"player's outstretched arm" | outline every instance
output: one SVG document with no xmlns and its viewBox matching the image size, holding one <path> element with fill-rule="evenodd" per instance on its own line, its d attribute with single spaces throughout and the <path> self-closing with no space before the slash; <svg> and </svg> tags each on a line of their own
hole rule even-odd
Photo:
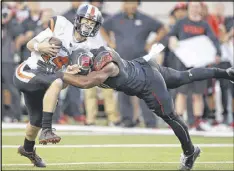
<svg viewBox="0 0 234 171">
<path fill-rule="evenodd" d="M 108 77 L 112 77 L 117 75 L 119 71 L 118 67 L 113 63 L 108 63 L 103 69 L 99 71 L 94 71 L 90 72 L 87 76 L 79 75 L 75 75 L 67 73 L 66 72 L 61 74 L 61 76 L 59 73 L 59 77 L 66 83 L 80 88 L 86 89 L 94 87 L 99 85 L 103 83 Z"/>
</svg>

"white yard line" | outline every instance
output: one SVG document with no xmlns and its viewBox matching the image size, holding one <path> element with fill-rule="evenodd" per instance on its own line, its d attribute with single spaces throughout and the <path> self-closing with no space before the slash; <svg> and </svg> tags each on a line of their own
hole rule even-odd
<svg viewBox="0 0 234 171">
<path fill-rule="evenodd" d="M 90 134 L 95 132 L 96 133 L 105 133 L 109 135 L 117 135 L 115 134 L 124 135 L 174 135 L 174 132 L 170 129 L 159 129 L 139 128 L 123 128 L 117 127 L 97 126 L 92 126 L 72 125 L 62 125 L 54 124 L 53 126 L 56 130 L 61 131 L 70 131 L 83 132 L 87 132 Z M 209 137 L 233 137 L 233 131 L 231 130 L 227 131 L 220 131 L 214 130 L 216 131 L 211 131 L 207 132 L 203 131 L 190 131 L 190 134 L 193 135 Z M 2 128 L 3 130 L 10 129 L 25 129 L 27 124 L 21 123 L 2 123 Z"/>
<path fill-rule="evenodd" d="M 69 131 L 63 132 L 57 131 L 57 134 L 61 136 L 101 136 L 114 135 L 112 136 L 117 135 L 122 135 L 124 134 L 116 133 L 110 133 L 106 132 L 108 133 L 102 132 L 71 132 L 73 131 L 67 132 Z M 4 132 L 3 131 L 2 136 L 12 137 L 17 136 L 25 136 L 25 132 Z"/>
<path fill-rule="evenodd" d="M 174 148 L 181 147 L 181 145 L 179 144 L 99 144 L 95 145 L 36 145 L 37 148 L 167 148 L 169 147 Z M 200 147 L 216 148 L 219 147 L 234 147 L 234 144 L 196 144 Z M 17 148 L 20 146 L 16 145 L 2 145 L 2 148 Z"/>
<path fill-rule="evenodd" d="M 76 163 L 48 163 L 47 166 L 54 166 L 71 165 L 102 165 L 119 164 L 178 164 L 181 162 L 78 162 Z M 205 162 L 196 162 L 196 164 L 233 164 L 234 162 L 232 161 L 209 161 Z M 7 166 L 11 167 L 18 166 L 32 166 L 32 164 L 2 164 L 2 166 Z"/>
</svg>

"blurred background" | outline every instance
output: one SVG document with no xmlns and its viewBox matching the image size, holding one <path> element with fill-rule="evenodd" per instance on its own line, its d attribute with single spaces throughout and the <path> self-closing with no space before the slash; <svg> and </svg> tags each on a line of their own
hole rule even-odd
<svg viewBox="0 0 234 171">
<path fill-rule="evenodd" d="M 227 68 L 234 65 L 230 59 L 233 59 L 233 2 L 205 2 L 194 5 L 184 2 L 143 2 L 139 3 L 113 2 L 107 2 L 103 1 L 97 2 L 88 1 L 58 2 L 2 2 L 2 41 L 1 45 L 2 51 L 1 57 L 2 67 L 2 118 L 4 123 L 12 123 L 19 122 L 26 123 L 28 119 L 27 111 L 24 105 L 24 98 L 13 85 L 12 79 L 16 66 L 30 56 L 30 53 L 26 47 L 26 43 L 36 35 L 46 28 L 49 20 L 52 16 L 58 15 L 62 15 L 72 22 L 77 8 L 83 3 L 91 3 L 96 6 L 103 12 L 104 22 L 103 27 L 98 35 L 99 39 L 94 43 L 99 44 L 99 41 L 115 49 L 125 60 L 131 60 L 142 56 L 150 49 L 152 40 L 159 42 L 163 41 L 164 37 L 180 35 L 183 30 L 179 30 L 173 35 L 171 31 L 178 21 L 190 15 L 194 15 L 192 10 L 198 11 L 204 21 L 208 23 L 210 28 L 215 36 L 222 53 L 218 62 L 207 66 L 208 67 L 213 66 L 223 68 Z M 144 102 L 135 97 L 129 97 L 123 93 L 119 93 L 112 90 L 97 88 L 82 90 L 71 86 L 61 92 L 54 118 L 54 123 L 65 125 L 80 124 L 78 125 L 95 126 L 124 127 L 128 128 L 137 127 L 153 128 L 154 129 L 167 127 L 158 117 L 153 115 Z M 191 130 L 201 131 L 222 130 L 226 131 L 233 129 L 234 103 L 234 85 L 226 80 L 217 80 L 213 79 L 199 83 L 190 85 L 191 87 L 170 90 L 175 102 L 175 107 L 178 114 L 185 119 Z M 169 41 L 168 46 L 157 62 L 161 65 L 180 70 L 186 70 L 183 64 L 172 51 L 175 42 Z M 139 53 L 138 49 L 144 49 L 144 53 Z M 180 36 L 177 36 L 177 42 L 180 41 Z M 187 8 L 190 4 L 192 8 Z"/>
</svg>

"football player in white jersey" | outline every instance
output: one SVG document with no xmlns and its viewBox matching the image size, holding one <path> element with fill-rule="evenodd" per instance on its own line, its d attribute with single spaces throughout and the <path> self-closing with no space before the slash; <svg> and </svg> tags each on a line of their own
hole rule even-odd
<svg viewBox="0 0 234 171">
<path fill-rule="evenodd" d="M 88 37 L 94 37 L 98 32 L 103 20 L 101 12 L 94 6 L 88 4 L 84 4 L 78 8 L 73 24 L 62 16 L 57 16 L 50 19 L 49 26 L 48 28 L 40 33 L 27 43 L 27 47 L 31 52 L 31 56 L 17 67 L 14 77 L 14 84 L 24 95 L 26 106 L 28 110 L 30 122 L 27 124 L 24 145 L 18 148 L 18 153 L 30 159 L 35 166 L 40 167 L 45 167 L 46 165 L 42 159 L 37 155 L 34 148 L 35 140 L 40 129 L 42 128 L 41 134 L 39 138 L 40 143 L 46 144 L 49 143 L 56 143 L 60 141 L 60 137 L 53 133 L 52 128 L 52 116 L 57 103 L 58 96 L 61 90 L 67 86 L 63 83 L 61 79 L 56 79 L 56 75 L 50 73 L 51 69 L 62 70 L 66 68 L 70 61 L 69 56 L 71 56 L 72 52 L 80 48 L 85 49 L 89 49 L 87 41 L 86 41 Z M 48 73 L 43 72 L 38 69 L 38 65 L 43 63 L 49 64 Z M 49 43 L 51 37 L 61 40 L 59 46 Z"/>
</svg>

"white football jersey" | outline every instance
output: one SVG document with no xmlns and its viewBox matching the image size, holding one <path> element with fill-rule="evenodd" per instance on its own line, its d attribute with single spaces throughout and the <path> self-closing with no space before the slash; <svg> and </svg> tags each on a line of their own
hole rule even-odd
<svg viewBox="0 0 234 171">
<path fill-rule="evenodd" d="M 37 61 L 40 60 L 48 62 L 56 66 L 61 69 L 62 67 L 67 65 L 69 61 L 69 57 L 72 53 L 74 51 L 80 48 L 89 50 L 89 43 L 86 41 L 79 43 L 78 43 L 74 40 L 73 33 L 73 28 L 74 28 L 73 24 L 64 17 L 62 16 L 56 16 L 56 18 L 50 20 L 49 26 L 50 27 L 38 34 L 34 39 L 40 43 L 44 41 L 48 41 L 50 37 L 55 37 L 61 40 L 62 42 L 62 47 L 56 57 L 42 57 L 41 53 L 37 52 L 31 52 L 31 57 L 29 57 L 26 61 L 26 62 L 32 70 L 37 68 Z"/>
</svg>

